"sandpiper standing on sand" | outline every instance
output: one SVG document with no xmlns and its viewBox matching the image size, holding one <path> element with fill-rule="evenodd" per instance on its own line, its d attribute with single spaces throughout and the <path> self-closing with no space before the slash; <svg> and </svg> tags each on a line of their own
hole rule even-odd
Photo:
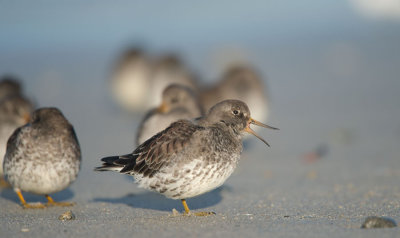
<svg viewBox="0 0 400 238">
<path fill-rule="evenodd" d="M 219 103 L 210 109 L 206 116 L 195 121 L 183 120 L 178 121 L 143 143 L 130 154 L 103 158 L 103 165 L 95 169 L 99 171 L 116 171 L 133 176 L 140 187 L 158 192 L 169 198 L 176 199 L 181 199 L 186 214 L 191 213 L 186 203 L 186 199 L 208 192 L 222 185 L 235 169 L 240 157 L 242 149 L 242 133 L 247 132 L 254 135 L 268 145 L 266 141 L 257 135 L 249 126 L 253 124 L 267 128 L 276 129 L 261 123 L 251 118 L 249 108 L 244 102 L 237 100 L 227 100 Z M 194 213 L 199 216 L 213 214 L 209 212 Z"/>
<path fill-rule="evenodd" d="M 41 195 L 45 195 L 48 201 L 47 205 L 69 206 L 73 203 L 61 202 L 56 202 L 48 195 L 66 189 L 76 178 L 80 168 L 81 156 L 80 147 L 75 133 L 73 127 L 57 108 L 42 108 L 35 110 L 29 123 L 17 129 L 8 140 L 6 153 L 4 159 L 4 173 L 6 178 L 17 194 L 24 208 L 42 208 L 47 207 L 40 203 L 31 204 L 26 202 L 22 195 L 21 191 L 29 192 Z"/>
</svg>

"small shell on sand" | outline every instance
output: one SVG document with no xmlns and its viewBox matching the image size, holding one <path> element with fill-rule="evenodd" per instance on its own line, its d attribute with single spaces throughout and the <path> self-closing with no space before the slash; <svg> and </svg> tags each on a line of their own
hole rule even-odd
<svg viewBox="0 0 400 238">
<path fill-rule="evenodd" d="M 70 209 L 69 211 L 67 211 L 59 216 L 58 219 L 63 221 L 68 220 L 75 220 L 75 216 Z"/>
<path fill-rule="evenodd" d="M 175 208 L 173 209 L 172 210 L 172 216 L 177 216 L 181 215 Z"/>
</svg>

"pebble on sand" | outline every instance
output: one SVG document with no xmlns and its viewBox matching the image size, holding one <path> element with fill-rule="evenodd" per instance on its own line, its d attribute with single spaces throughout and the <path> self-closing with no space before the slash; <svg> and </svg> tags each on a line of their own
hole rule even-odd
<svg viewBox="0 0 400 238">
<path fill-rule="evenodd" d="M 67 211 L 59 216 L 58 219 L 63 221 L 70 220 L 75 220 L 75 216 L 70 209 L 69 211 Z"/>
<path fill-rule="evenodd" d="M 371 217 L 367 217 L 361 227 L 361 228 L 365 229 L 378 228 L 390 228 L 395 227 L 397 226 L 395 221 L 393 219 L 389 218 L 382 217 L 370 216 Z"/>
<path fill-rule="evenodd" d="M 177 216 L 181 215 L 175 208 L 173 209 L 172 210 L 172 216 Z"/>
</svg>

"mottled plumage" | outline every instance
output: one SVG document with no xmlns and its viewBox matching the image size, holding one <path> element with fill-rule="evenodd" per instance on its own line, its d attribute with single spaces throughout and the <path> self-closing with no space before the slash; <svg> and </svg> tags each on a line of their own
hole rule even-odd
<svg viewBox="0 0 400 238">
<path fill-rule="evenodd" d="M 149 111 L 140 124 L 137 135 L 137 145 L 141 144 L 154 135 L 166 128 L 172 123 L 181 119 L 190 119 L 199 117 L 203 115 L 203 111 L 200 105 L 196 94 L 189 88 L 185 86 L 176 84 L 173 84 L 164 89 L 162 97 L 162 102 L 160 106 Z"/>
<path fill-rule="evenodd" d="M 33 113 L 29 123 L 17 129 L 8 140 L 6 154 L 4 158 L 4 173 L 6 178 L 19 196 L 24 207 L 29 208 L 43 207 L 43 205 L 34 205 L 26 203 L 22 196 L 20 190 L 46 196 L 50 205 L 72 205 L 69 203 L 56 203 L 48 195 L 62 190 L 66 188 L 76 179 L 80 167 L 81 157 L 80 147 L 76 135 L 72 126 L 59 110 L 55 108 L 42 108 L 37 110 Z"/>
<path fill-rule="evenodd" d="M 246 104 L 237 100 L 227 100 L 213 106 L 206 116 L 195 121 L 181 120 L 174 123 L 139 146 L 133 153 L 122 156 L 115 156 L 103 158 L 103 165 L 95 170 L 102 171 L 116 171 L 133 176 L 140 187 L 155 191 L 169 198 L 182 200 L 186 213 L 190 212 L 184 199 L 202 194 L 218 187 L 232 174 L 239 160 L 242 149 L 242 132 L 248 132 L 256 135 L 250 128 L 250 124 L 255 124 L 260 126 L 269 127 L 256 121 L 250 117 L 250 112 Z M 210 213 L 202 213 L 198 215 L 204 215 Z"/>
</svg>

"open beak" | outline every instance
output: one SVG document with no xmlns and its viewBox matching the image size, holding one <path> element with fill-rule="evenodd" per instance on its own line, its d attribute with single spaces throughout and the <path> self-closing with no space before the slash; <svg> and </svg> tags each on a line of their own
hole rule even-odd
<svg viewBox="0 0 400 238">
<path fill-rule="evenodd" d="M 161 113 L 165 113 L 169 111 L 169 107 L 165 102 L 161 102 L 163 103 L 157 108 L 157 111 Z"/>
<path fill-rule="evenodd" d="M 272 127 L 262 123 L 258 121 L 251 118 L 250 118 L 248 122 L 247 126 L 244 130 L 244 131 L 249 133 L 255 136 L 262 141 L 268 146 L 270 146 L 265 140 L 258 135 L 250 128 L 250 124 L 252 124 L 266 128 L 277 130 L 279 130 L 278 128 Z"/>
</svg>

